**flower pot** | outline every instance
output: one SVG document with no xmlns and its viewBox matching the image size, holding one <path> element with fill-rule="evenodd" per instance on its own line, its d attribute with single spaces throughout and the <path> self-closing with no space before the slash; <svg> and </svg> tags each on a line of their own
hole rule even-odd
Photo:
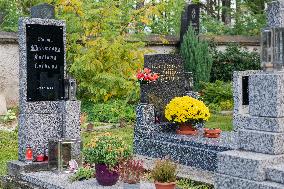
<svg viewBox="0 0 284 189">
<path fill-rule="evenodd" d="M 222 129 L 214 129 L 204 128 L 204 137 L 211 138 L 219 138 L 222 131 L 220 130 Z"/>
<path fill-rule="evenodd" d="M 97 164 L 95 165 L 96 175 L 96 179 L 99 184 L 103 186 L 111 186 L 116 184 L 119 178 L 119 175 L 117 171 L 115 171 L 109 170 L 109 167 L 107 165 L 103 164 Z"/>
<path fill-rule="evenodd" d="M 176 187 L 176 183 L 174 182 L 169 183 L 165 183 L 155 182 L 155 185 L 156 189 L 175 189 Z"/>
<path fill-rule="evenodd" d="M 86 131 L 90 132 L 94 130 L 94 124 L 90 123 L 88 123 Z"/>
<path fill-rule="evenodd" d="M 180 124 L 179 127 L 176 132 L 178 133 L 176 134 L 187 135 L 197 135 L 198 133 L 197 129 L 192 126 L 192 124 Z"/>
</svg>

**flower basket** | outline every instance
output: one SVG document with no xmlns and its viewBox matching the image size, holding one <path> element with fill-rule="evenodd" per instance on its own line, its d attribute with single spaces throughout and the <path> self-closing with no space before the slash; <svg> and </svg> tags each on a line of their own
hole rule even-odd
<svg viewBox="0 0 284 189">
<path fill-rule="evenodd" d="M 203 123 L 209 119 L 210 115 L 208 107 L 201 101 L 191 97 L 187 96 L 182 96 L 184 97 L 176 97 L 170 101 L 170 103 L 166 105 L 165 112 L 165 117 L 171 122 L 178 123 L 179 127 L 177 130 L 177 134 L 183 134 L 196 135 L 197 133 L 196 125 L 202 123 Z"/>
</svg>

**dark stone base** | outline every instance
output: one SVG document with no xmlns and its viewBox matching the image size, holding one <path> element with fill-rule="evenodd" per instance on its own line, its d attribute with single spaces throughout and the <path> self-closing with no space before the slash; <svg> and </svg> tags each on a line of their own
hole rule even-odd
<svg viewBox="0 0 284 189">
<path fill-rule="evenodd" d="M 33 172 L 44 171 L 48 170 L 48 163 L 46 162 L 34 162 L 30 164 L 24 162 L 18 161 L 11 161 L 7 163 L 8 171 L 9 176 L 16 177 L 18 177 L 21 173 L 26 172 L 26 173 Z"/>
<path fill-rule="evenodd" d="M 173 160 L 183 165 L 199 168 L 204 170 L 211 171 L 215 172 L 217 168 L 217 154 L 220 152 L 229 150 L 233 149 L 237 149 L 237 143 L 235 133 L 227 133 L 223 132 L 220 138 L 216 139 L 209 139 L 203 137 L 203 131 L 200 130 L 198 136 L 177 135 L 174 130 L 170 130 L 168 125 L 158 124 L 160 125 L 153 125 L 155 124 L 146 126 L 140 125 L 136 126 L 135 130 L 134 139 L 134 153 L 138 155 L 155 158 L 163 158 L 169 156 Z"/>
</svg>

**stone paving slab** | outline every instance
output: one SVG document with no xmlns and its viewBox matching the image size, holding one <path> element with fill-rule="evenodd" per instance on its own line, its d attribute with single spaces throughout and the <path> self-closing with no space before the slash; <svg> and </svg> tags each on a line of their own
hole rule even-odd
<svg viewBox="0 0 284 189">
<path fill-rule="evenodd" d="M 264 181 L 266 178 L 265 172 L 265 168 L 278 164 L 283 162 L 284 158 L 284 155 L 271 155 L 251 152 L 247 151 L 233 150 L 232 151 L 228 151 L 219 153 L 218 156 L 218 173 L 246 179 L 249 179 L 257 181 Z"/>
<path fill-rule="evenodd" d="M 266 181 L 259 182 L 251 180 L 244 179 L 227 175 L 217 174 L 216 173 L 215 188 L 220 189 L 283 189 L 284 187 L 284 185 L 282 184 Z"/>
<path fill-rule="evenodd" d="M 58 174 L 53 172 L 47 171 L 42 171 L 44 172 L 30 173 L 22 173 L 21 179 L 27 182 L 35 185 L 43 189 L 133 189 L 120 182 L 119 182 L 115 185 L 107 187 L 100 186 L 97 182 L 95 178 L 88 180 L 82 181 L 78 181 L 71 183 L 68 178 L 69 178 L 70 174 Z M 155 187 L 153 183 L 148 183 L 142 182 L 140 186 L 140 189 L 155 189 Z M 136 188 L 139 189 L 139 187 Z"/>
</svg>

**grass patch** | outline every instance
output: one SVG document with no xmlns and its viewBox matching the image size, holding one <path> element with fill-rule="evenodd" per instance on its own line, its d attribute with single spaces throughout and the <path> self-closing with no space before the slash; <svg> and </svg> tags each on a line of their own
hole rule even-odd
<svg viewBox="0 0 284 189">
<path fill-rule="evenodd" d="M 232 131 L 233 129 L 233 125 L 232 120 L 233 122 L 232 118 L 233 119 L 232 115 L 226 115 L 216 114 L 212 114 L 208 122 L 205 123 L 205 127 L 208 128 L 219 128 L 223 130 L 224 131 Z"/>
<path fill-rule="evenodd" d="M 0 175 L 5 175 L 7 172 L 6 167 L 6 163 L 11 160 L 15 160 L 18 159 L 18 153 L 17 132 L 12 132 L 0 131 L 0 152 L 1 150 L 0 157 Z"/>
</svg>

